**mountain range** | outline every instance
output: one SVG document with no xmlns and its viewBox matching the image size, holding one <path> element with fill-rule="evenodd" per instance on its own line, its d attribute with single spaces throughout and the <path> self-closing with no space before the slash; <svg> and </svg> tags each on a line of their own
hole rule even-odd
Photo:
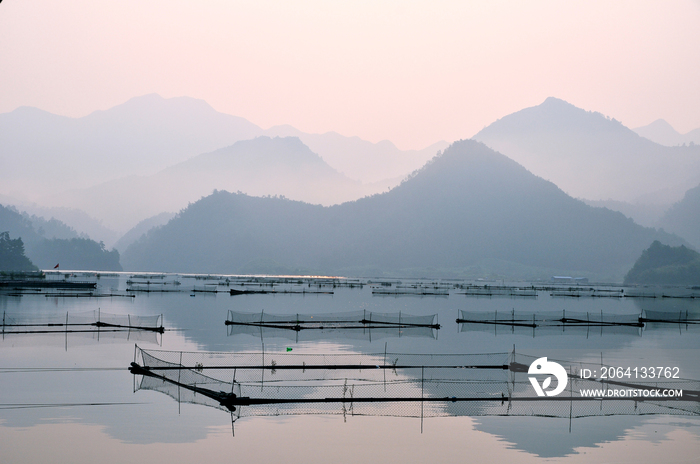
<svg viewBox="0 0 700 464">
<path fill-rule="evenodd" d="M 147 94 L 105 111 L 98 111 L 82 118 L 66 118 L 28 107 L 0 115 L 0 202 L 15 205 L 33 215 L 59 219 L 80 233 L 105 242 L 111 247 L 123 233 L 133 227 L 119 244 L 121 252 L 148 228 L 162 224 L 171 216 L 216 189 L 256 196 L 276 196 L 327 206 L 389 191 L 448 144 L 440 141 L 422 150 L 400 150 L 389 141 L 373 143 L 335 133 L 308 134 L 289 126 L 276 126 L 265 130 L 242 118 L 220 113 L 203 101 L 185 97 L 167 99 Z M 644 226 L 661 226 L 686 238 L 691 245 L 699 246 L 694 234 L 698 208 L 692 205 L 690 189 L 700 184 L 700 146 L 664 146 L 646 139 L 619 123 L 598 113 L 585 111 L 558 99 L 550 97 L 540 105 L 504 117 L 482 130 L 474 137 L 590 205 L 622 212 Z M 669 210 L 670 205 L 684 197 L 686 190 L 690 196 Z"/>
<path fill-rule="evenodd" d="M 700 184 L 694 188 L 687 191 L 683 199 L 672 206 L 664 215 L 659 222 L 659 226 L 665 230 L 681 236 L 698 249 L 700 249 Z"/>
<path fill-rule="evenodd" d="M 243 192 L 254 196 L 277 195 L 311 203 L 329 205 L 355 199 L 393 187 L 384 183 L 364 184 L 349 179 L 332 168 L 318 155 L 314 153 L 296 137 L 274 137 L 260 136 L 250 140 L 239 141 L 230 146 L 196 156 L 149 176 L 128 176 L 84 189 L 72 190 L 55 195 L 51 200 L 56 204 L 64 204 L 84 211 L 93 216 L 102 216 L 109 227 L 126 231 L 140 221 L 165 211 L 178 211 L 193 202 L 217 189 Z"/>
<path fill-rule="evenodd" d="M 86 237 L 79 237 L 75 231 L 56 219 L 45 220 L 44 218 L 21 213 L 15 209 L 0 204 L 0 233 L 7 232 L 11 240 L 21 239 L 27 256 L 39 269 L 52 269 L 56 265 L 60 265 L 60 269 L 122 271 L 119 252 L 115 250 L 108 251 L 103 243 L 99 243 Z"/>
<path fill-rule="evenodd" d="M 386 140 L 375 143 L 368 142 L 357 137 L 346 137 L 334 132 L 330 132 L 322 134 L 310 134 L 304 133 L 288 125 L 275 126 L 265 131 L 266 136 L 297 137 L 312 151 L 318 154 L 332 167 L 351 179 L 366 183 L 375 183 L 389 180 L 392 185 L 396 185 L 408 174 L 420 168 L 439 151 L 445 149 L 449 144 L 444 141 L 440 141 L 420 150 L 400 150 L 391 142 Z"/>
<path fill-rule="evenodd" d="M 604 208 L 594 208 L 569 196 L 552 183 L 536 176 L 514 161 L 476 141 L 464 140 L 455 143 L 400 185 L 388 192 L 328 207 L 279 198 L 264 198 L 219 191 L 192 204 L 163 226 L 151 231 L 126 249 L 122 262 L 128 270 L 235 273 L 244 267 L 250 271 L 258 263 L 275 263 L 291 272 L 315 272 L 368 275 L 385 272 L 402 275 L 505 275 L 547 279 L 556 272 L 620 280 L 645 248 L 657 239 L 673 245 L 685 243 L 677 237 L 638 225 L 621 214 Z"/>
<path fill-rule="evenodd" d="M 610 119 L 599 113 L 585 111 L 562 100 L 550 97 L 538 106 L 527 108 L 502 118 L 483 129 L 473 137 L 516 161 L 535 174 L 553 182 L 571 196 L 588 200 L 611 200 L 628 203 L 669 205 L 681 199 L 686 191 L 700 183 L 700 146 L 666 147 L 644 138 L 614 119 Z"/>
<path fill-rule="evenodd" d="M 91 236 L 112 244 L 129 228 L 147 217 L 167 210 L 176 211 L 218 187 L 246 191 L 252 194 L 284 194 L 295 198 L 322 203 L 358 198 L 367 193 L 385 190 L 398 184 L 406 175 L 420 167 L 447 143 L 439 142 L 421 150 L 400 150 L 389 141 L 374 143 L 334 133 L 308 134 L 289 126 L 278 126 L 265 130 L 243 118 L 218 112 L 204 101 L 186 97 L 165 99 L 155 94 L 134 98 L 121 105 L 80 118 L 58 116 L 35 108 L 23 107 L 0 115 L 0 198 L 5 203 L 49 215 L 47 209 L 64 208 L 54 212 L 82 232 L 89 230 Z M 236 174 L 225 181 L 217 168 L 210 163 L 211 172 L 203 174 L 202 167 L 208 159 L 224 156 L 219 150 L 260 136 L 277 137 L 297 137 L 312 147 L 316 158 L 320 156 L 327 165 L 328 179 L 319 184 L 318 173 L 311 185 L 319 191 L 297 195 L 283 188 L 290 183 L 304 184 L 308 178 L 278 179 L 279 186 L 270 189 L 271 181 L 252 188 L 250 181 L 233 186 L 235 179 L 261 178 L 260 170 L 270 167 L 266 160 L 247 162 L 245 167 L 254 170 L 249 175 L 238 168 Z M 173 186 L 163 177 L 178 176 L 175 171 L 198 164 L 196 171 L 208 179 L 215 177 L 221 181 L 206 185 L 204 180 L 197 185 L 195 176 L 186 177 L 177 189 L 163 191 Z M 115 207 L 109 205 L 122 188 L 135 188 L 142 200 Z M 79 209 L 89 213 L 93 221 L 67 214 L 66 209 Z M 130 216 L 117 211 L 130 208 L 136 213 Z M 299 167 L 288 172 L 292 176 L 307 168 Z M 338 182 L 338 187 L 329 190 L 321 187 Z M 163 201 L 147 205 L 150 199 L 161 197 Z M 176 166 L 190 159 L 190 164 Z"/>
<path fill-rule="evenodd" d="M 259 135 L 261 129 L 245 119 L 216 112 L 206 102 L 186 97 L 164 99 L 155 94 L 131 99 L 123 104 L 104 111 L 96 111 L 82 118 L 71 118 L 52 114 L 35 108 L 21 107 L 9 113 L 0 114 L 0 161 L 3 167 L 0 173 L 4 193 L 15 193 L 30 199 L 72 188 L 85 188 L 99 183 L 135 173 L 152 174 L 167 166 L 208 151 Z"/>
<path fill-rule="evenodd" d="M 17 209 L 23 211 L 32 216 L 54 219 L 61 222 L 73 230 L 77 235 L 89 237 L 97 241 L 101 241 L 111 246 L 119 239 L 121 234 L 105 226 L 102 221 L 90 216 L 86 212 L 76 208 L 71 208 L 63 206 L 51 207 L 43 206 L 33 202 L 24 202 L 14 197 L 0 194 L 0 204 L 11 205 Z"/>
<path fill-rule="evenodd" d="M 218 112 L 204 101 L 188 97 L 162 98 L 157 93 L 133 98 L 123 104 L 79 118 L 59 116 L 36 108 L 24 107 L 0 115 L 0 178 L 3 194 L 11 194 L 22 200 L 34 200 L 68 189 L 84 188 L 130 175 L 151 175 L 191 157 L 263 135 L 274 136 L 296 136 L 302 138 L 335 169 L 352 171 L 360 181 L 371 182 L 403 176 L 418 168 L 439 149 L 447 146 L 444 142 L 419 150 L 398 150 L 389 140 L 374 144 L 355 137 L 345 137 L 336 133 L 320 134 L 307 134 L 288 126 L 279 126 L 265 130 L 243 118 Z M 341 167 L 332 165 L 337 160 Z"/>
<path fill-rule="evenodd" d="M 677 131 L 666 121 L 661 118 L 647 125 L 633 129 L 637 134 L 661 145 L 670 146 L 675 146 L 687 144 L 700 144 L 700 128 L 695 129 L 683 135 Z"/>
</svg>

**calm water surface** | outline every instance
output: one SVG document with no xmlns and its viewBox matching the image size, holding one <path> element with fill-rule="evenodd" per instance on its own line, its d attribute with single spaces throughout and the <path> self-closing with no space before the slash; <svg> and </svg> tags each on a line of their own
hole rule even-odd
<svg viewBox="0 0 700 464">
<path fill-rule="evenodd" d="M 42 295 L 0 296 L 0 310 L 8 317 L 37 319 L 94 310 L 112 314 L 163 315 L 166 331 L 163 335 L 150 333 L 6 334 L 0 342 L 0 444 L 3 462 L 128 462 L 154 460 L 169 462 L 229 462 L 233 461 L 294 463 L 361 462 L 533 462 L 699 462 L 700 450 L 700 417 L 696 415 L 620 415 L 581 418 L 488 416 L 434 417 L 422 421 L 417 418 L 326 415 L 316 416 L 242 417 L 236 421 L 234 438 L 230 415 L 221 410 L 192 404 L 180 404 L 162 393 L 135 389 L 135 379 L 126 368 L 134 358 L 135 345 L 145 349 L 236 352 L 249 351 L 308 353 L 504 353 L 515 353 L 566 360 L 625 366 L 678 366 L 682 377 L 700 381 L 700 327 L 671 324 L 650 324 L 643 329 L 611 331 L 585 330 L 542 332 L 498 326 L 464 330 L 455 321 L 459 311 L 579 311 L 610 314 L 639 314 L 642 309 L 700 313 L 700 301 L 591 298 L 554 298 L 541 291 L 536 299 L 466 297 L 453 290 L 448 297 L 374 297 L 369 286 L 359 289 L 338 288 L 333 295 L 242 295 L 191 293 L 195 280 L 181 277 L 181 293 L 138 293 L 135 298 L 55 298 Z M 402 335 L 388 331 L 367 333 L 326 332 L 322 334 L 265 332 L 253 334 L 228 329 L 224 324 L 229 310 L 273 314 L 314 314 L 361 310 L 420 315 L 436 314 L 442 329 Z M 103 292 L 126 288 L 127 275 L 98 279 Z"/>
</svg>

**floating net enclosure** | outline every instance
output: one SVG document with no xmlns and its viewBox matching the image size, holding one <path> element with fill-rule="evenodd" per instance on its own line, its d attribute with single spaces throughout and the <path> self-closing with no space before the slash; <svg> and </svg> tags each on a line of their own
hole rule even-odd
<svg viewBox="0 0 700 464">
<path fill-rule="evenodd" d="M 229 310 L 227 319 L 225 323 L 229 328 L 229 335 L 233 334 L 232 330 L 242 327 L 252 328 L 249 333 L 255 333 L 261 329 L 272 329 L 276 331 L 292 331 L 297 332 L 309 330 L 316 331 L 342 330 L 347 332 L 372 330 L 383 331 L 395 331 L 398 335 L 402 330 L 411 329 L 423 329 L 428 331 L 437 330 L 441 327 L 436 321 L 437 315 L 418 316 L 402 313 L 379 313 L 366 310 L 323 314 L 288 314 L 284 315 L 264 313 L 248 313 Z"/>
<path fill-rule="evenodd" d="M 333 340 L 346 339 L 375 341 L 390 338 L 437 338 L 437 331 L 430 327 L 375 327 L 355 328 L 326 327 L 316 330 L 299 330 L 251 325 L 232 324 L 227 326 L 227 336 L 247 335 L 262 339 L 271 338 L 280 338 L 295 342 L 306 342 L 322 340 Z"/>
<path fill-rule="evenodd" d="M 403 287 L 405 288 L 396 287 L 394 288 L 376 288 L 372 289 L 372 296 L 424 296 L 445 297 L 449 296 L 449 289 L 437 288 L 413 287 Z"/>
<path fill-rule="evenodd" d="M 476 312 L 461 310 L 456 322 L 460 324 L 460 331 L 465 332 L 479 331 L 500 334 L 516 334 L 536 336 L 563 334 L 576 334 L 588 336 L 599 335 L 641 335 L 643 328 L 652 328 L 648 323 L 663 324 L 676 324 L 685 325 L 700 324 L 700 315 L 687 310 L 673 311 L 660 311 L 644 310 L 641 315 L 634 314 L 620 315 L 590 312 L 575 312 L 571 311 L 535 313 L 511 310 L 505 311 Z"/>
<path fill-rule="evenodd" d="M 128 292 L 156 293 L 182 292 L 182 290 L 177 286 L 172 284 L 166 283 L 161 283 L 141 284 L 133 283 L 128 286 L 126 290 Z"/>
<path fill-rule="evenodd" d="M 609 335 L 628 335 L 637 336 L 641 335 L 643 324 L 637 314 L 625 315 L 612 315 L 601 313 L 577 312 L 568 311 L 536 313 L 512 310 L 506 311 L 472 312 L 460 310 L 457 321 L 460 325 L 460 332 L 471 332 L 476 331 L 492 333 L 496 335 L 515 334 L 532 336 L 567 335 L 596 336 Z"/>
<path fill-rule="evenodd" d="M 24 313 L 11 313 L 3 312 L 0 329 L 2 340 L 11 340 L 13 345 L 22 346 L 34 346 L 38 344 L 45 346 L 62 346 L 67 350 L 69 346 L 89 344 L 97 342 L 102 343 L 116 343 L 129 341 L 143 343 L 160 344 L 164 330 L 162 323 L 162 316 L 115 315 L 95 310 L 95 311 L 42 314 Z"/>
<path fill-rule="evenodd" d="M 334 290 L 326 290 L 319 288 L 302 287 L 284 288 L 278 288 L 270 287 L 269 289 L 261 287 L 252 289 L 244 287 L 240 289 L 231 288 L 229 292 L 231 296 L 241 295 L 262 294 L 291 294 L 314 295 L 334 295 Z"/>
<path fill-rule="evenodd" d="M 532 337 L 565 336 L 585 337 L 618 336 L 631 336 L 636 337 L 641 336 L 644 329 L 640 327 L 624 325 L 617 326 L 609 325 L 576 325 L 568 324 L 545 326 L 538 326 L 534 327 L 523 325 L 467 322 L 459 323 L 459 328 L 460 332 L 477 332 L 493 334 L 494 336 L 517 335 Z"/>
<path fill-rule="evenodd" d="M 462 355 L 377 353 L 373 354 L 356 354 L 240 353 L 181 352 L 146 350 L 138 348 L 130 371 L 140 378 L 135 389 L 160 391 L 179 401 L 210 406 L 231 412 L 234 420 L 241 417 L 291 415 L 353 415 L 421 417 L 507 415 L 560 417 L 565 418 L 627 414 L 699 414 L 700 382 L 675 379 L 658 380 L 652 384 L 626 381 L 610 381 L 603 384 L 580 376 L 585 364 L 560 362 L 570 375 L 567 389 L 557 397 L 537 397 L 528 376 L 528 367 L 536 358 L 512 353 L 497 353 Z M 683 398 L 655 399 L 594 398 L 581 395 L 581 389 L 614 388 L 671 388 L 683 390 Z"/>
<path fill-rule="evenodd" d="M 618 315 L 590 312 L 576 312 L 572 311 L 532 313 L 513 310 L 509 311 L 475 312 L 460 310 L 460 315 L 456 322 L 461 323 L 506 325 L 513 326 L 534 327 L 561 326 L 565 325 L 574 326 L 625 326 L 640 327 L 643 325 L 638 314 L 624 315 Z"/>
<path fill-rule="evenodd" d="M 475 287 L 466 288 L 458 294 L 467 296 L 482 297 L 499 297 L 522 298 L 538 298 L 537 290 L 528 288 L 529 289 L 524 289 L 515 287 L 503 288 Z"/>
<path fill-rule="evenodd" d="M 28 315 L 24 313 L 3 313 L 2 320 L 2 333 L 7 334 L 70 333 L 99 331 L 103 332 L 130 331 L 146 331 L 164 333 L 161 315 L 150 316 L 126 315 L 120 315 L 105 313 L 98 310 L 82 312 L 72 312 L 36 315 Z"/>
<path fill-rule="evenodd" d="M 688 324 L 700 324 L 700 313 L 697 311 L 691 311 L 687 310 L 672 311 L 656 310 L 644 310 L 640 320 L 644 322 L 669 323 Z"/>
</svg>

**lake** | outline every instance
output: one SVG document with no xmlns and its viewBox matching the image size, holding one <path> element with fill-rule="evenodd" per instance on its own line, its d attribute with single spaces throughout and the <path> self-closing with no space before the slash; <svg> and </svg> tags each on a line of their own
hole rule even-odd
<svg viewBox="0 0 700 464">
<path fill-rule="evenodd" d="M 563 315 L 639 316 L 647 313 L 700 315 L 700 299 L 609 297 L 620 288 L 597 286 L 597 295 L 556 296 L 549 283 L 536 283 L 535 296 L 513 296 L 506 288 L 532 286 L 521 282 L 476 282 L 362 278 L 360 287 L 296 284 L 293 279 L 274 286 L 253 282 L 243 286 L 233 277 L 157 275 L 52 273 L 48 279 L 97 282 L 99 291 L 112 297 L 56 296 L 56 290 L 0 294 L 0 307 L 5 321 L 0 350 L 0 442 L 3 462 L 114 462 L 155 460 L 169 462 L 278 462 L 282 463 L 381 462 L 696 462 L 700 453 L 700 409 L 667 402 L 657 408 L 643 402 L 627 401 L 615 410 L 598 401 L 583 414 L 578 404 L 561 401 L 550 409 L 497 402 L 461 408 L 451 404 L 421 410 L 397 405 L 348 409 L 346 403 L 305 408 L 296 406 L 274 409 L 275 415 L 258 415 L 255 408 L 240 407 L 235 418 L 224 409 L 181 401 L 157 389 L 146 389 L 128 367 L 142 352 L 195 359 L 227 359 L 225 354 L 210 356 L 202 352 L 264 354 L 268 360 L 294 359 L 305 363 L 333 355 L 362 360 L 419 359 L 423 355 L 491 355 L 524 361 L 545 357 L 579 366 L 616 366 L 625 368 L 672 367 L 682 379 L 700 380 L 700 324 L 646 322 L 643 327 L 590 324 L 532 324 L 456 323 L 458 318 L 471 314 L 501 314 L 500 320 L 516 314 Z M 394 329 L 389 323 L 366 330 L 328 323 L 323 329 L 293 330 L 272 326 L 224 324 L 238 313 L 269 315 L 335 315 L 349 313 L 402 315 L 403 327 Z M 87 314 L 132 316 L 161 316 L 165 332 L 86 327 L 82 332 L 59 326 L 30 325 L 43 321 L 59 321 Z M 473 376 L 481 386 L 469 394 L 478 394 L 508 378 L 509 372 L 483 375 L 479 369 L 462 369 L 454 381 Z M 415 395 L 423 395 L 424 375 L 388 369 L 388 375 L 401 376 Z M 433 316 L 440 329 L 404 326 L 410 316 Z M 266 388 L 276 388 L 283 374 L 269 369 Z M 464 295 L 486 285 L 497 289 L 490 296 Z M 230 288 L 278 292 L 229 295 Z M 367 371 L 363 375 L 376 376 L 379 371 Z"/>
</svg>

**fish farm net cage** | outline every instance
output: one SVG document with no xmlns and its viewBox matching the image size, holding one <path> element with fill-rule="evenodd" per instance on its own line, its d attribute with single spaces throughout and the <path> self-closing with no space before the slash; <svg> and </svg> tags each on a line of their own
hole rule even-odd
<svg viewBox="0 0 700 464">
<path fill-rule="evenodd" d="M 366 329 L 370 328 L 379 329 L 424 328 L 439 329 L 440 325 L 436 323 L 437 318 L 436 314 L 420 316 L 412 315 L 400 312 L 396 313 L 379 313 L 366 310 L 323 314 L 289 314 L 283 315 L 277 314 L 236 312 L 229 309 L 226 325 L 231 326 L 242 326 L 261 327 L 299 331 L 305 330 L 344 329 Z"/>
<path fill-rule="evenodd" d="M 478 331 L 498 334 L 551 335 L 557 334 L 612 335 L 641 335 L 643 329 L 647 329 L 651 327 L 648 323 L 661 324 L 679 324 L 689 326 L 700 323 L 700 315 L 687 311 L 657 311 L 645 310 L 640 314 L 608 314 L 601 312 L 577 312 L 564 310 L 560 312 L 542 312 L 536 313 L 521 311 L 500 311 L 478 312 L 460 310 L 456 322 L 460 324 L 460 332 L 467 332 Z"/>
<path fill-rule="evenodd" d="M 512 325 L 526 327 L 540 327 L 568 325 L 572 326 L 579 325 L 584 326 L 588 325 L 595 326 L 627 326 L 638 327 L 642 326 L 639 314 L 620 315 L 591 312 L 579 312 L 562 310 L 562 312 L 543 312 L 537 313 L 521 311 L 509 311 L 475 312 L 460 310 L 460 315 L 457 320 L 458 323 L 491 324 Z"/>
<path fill-rule="evenodd" d="M 146 331 L 163 333 L 164 329 L 161 315 L 150 316 L 109 314 L 98 310 L 90 311 L 43 314 L 9 313 L 3 312 L 2 319 L 2 334 L 28 334 L 51 333 L 72 333 L 100 331 L 104 332 L 137 331 Z"/>
<path fill-rule="evenodd" d="M 231 412 L 234 417 L 297 415 L 350 415 L 420 417 L 508 415 L 573 418 L 605 415 L 652 414 L 699 415 L 700 382 L 676 379 L 659 380 L 651 384 L 611 381 L 604 384 L 580 376 L 583 363 L 562 364 L 569 374 L 567 389 L 557 397 L 537 397 L 528 376 L 528 367 L 537 358 L 511 353 L 470 354 L 466 355 L 377 353 L 373 354 L 339 354 L 179 352 L 137 349 L 131 371 L 135 376 L 135 390 L 157 390 L 180 402 L 207 405 Z M 582 395 L 581 389 L 598 389 L 607 388 L 671 388 L 684 390 L 683 397 L 667 401 L 660 399 L 595 398 Z"/>
<path fill-rule="evenodd" d="M 526 289 L 514 287 L 502 288 L 476 287 L 478 288 L 467 288 L 463 291 L 457 293 L 461 295 L 480 297 L 501 297 L 524 298 L 537 298 L 538 296 L 537 290 L 526 288 Z"/>
<path fill-rule="evenodd" d="M 437 330 L 430 327 L 372 327 L 350 328 L 327 326 L 317 330 L 297 330 L 287 327 L 268 327 L 256 325 L 248 325 L 232 324 L 227 326 L 227 336 L 247 335 L 262 339 L 269 338 L 280 338 L 297 343 L 324 340 L 344 339 L 373 341 L 390 338 L 422 338 L 437 339 Z"/>
</svg>

